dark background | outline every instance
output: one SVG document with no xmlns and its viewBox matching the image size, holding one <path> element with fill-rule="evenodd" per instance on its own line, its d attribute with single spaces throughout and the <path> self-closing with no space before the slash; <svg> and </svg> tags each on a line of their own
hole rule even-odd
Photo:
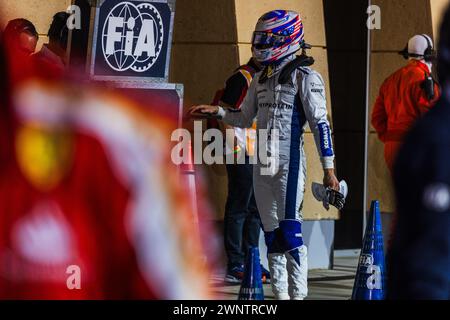
<svg viewBox="0 0 450 320">
<path fill-rule="evenodd" d="M 84 70 L 86 66 L 86 60 L 88 56 L 89 36 L 89 30 L 91 15 L 91 6 L 88 0 L 76 0 L 74 4 L 80 7 L 81 11 L 81 30 L 72 30 L 72 37 L 70 57 L 70 66 L 74 68 L 80 68 L 80 67 Z"/>
<path fill-rule="evenodd" d="M 364 180 L 365 121 L 366 117 L 365 105 L 366 93 L 367 30 L 366 26 L 368 1 L 364 0 L 348 0 L 344 1 L 330 0 L 323 0 L 325 21 L 332 109 L 337 166 L 338 179 L 345 179 L 349 186 L 349 194 L 345 208 L 341 213 L 341 219 L 335 222 L 335 239 L 334 248 L 338 250 L 360 248 L 363 235 L 363 222 L 364 202 L 363 198 Z"/>
</svg>

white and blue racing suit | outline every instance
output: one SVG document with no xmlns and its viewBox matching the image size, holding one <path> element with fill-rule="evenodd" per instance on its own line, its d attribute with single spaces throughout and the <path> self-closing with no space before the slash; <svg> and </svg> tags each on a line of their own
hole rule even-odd
<svg viewBox="0 0 450 320">
<path fill-rule="evenodd" d="M 306 172 L 306 160 L 304 150 L 304 130 L 307 122 L 314 135 L 316 144 L 324 170 L 334 168 L 334 156 L 330 126 L 328 122 L 324 81 L 319 73 L 308 67 L 300 67 L 295 70 L 286 84 L 279 84 L 280 69 L 296 57 L 293 55 L 282 62 L 272 76 L 263 83 L 259 83 L 261 72 L 256 75 L 239 110 L 234 112 L 220 107 L 218 115 L 225 122 L 233 126 L 245 128 L 250 127 L 256 117 L 258 141 L 261 129 L 278 129 L 279 137 L 278 150 L 271 150 L 270 133 L 266 147 L 269 155 L 279 153 L 278 170 L 269 175 L 263 173 L 264 164 L 258 161 L 254 168 L 254 183 L 255 195 L 263 226 L 268 250 L 268 257 L 273 291 L 277 299 L 304 299 L 307 295 L 307 249 L 303 242 L 301 227 L 302 221 L 302 206 L 305 188 Z"/>
</svg>

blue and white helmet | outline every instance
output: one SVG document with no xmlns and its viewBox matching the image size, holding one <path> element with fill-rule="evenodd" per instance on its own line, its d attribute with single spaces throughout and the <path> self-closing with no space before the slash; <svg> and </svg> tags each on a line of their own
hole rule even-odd
<svg viewBox="0 0 450 320">
<path fill-rule="evenodd" d="M 259 62 L 264 65 L 268 65 L 277 62 L 301 49 L 304 43 L 304 30 L 302 20 L 300 16 L 297 12 L 284 10 L 275 10 L 264 14 L 258 21 L 253 34 L 252 45 L 252 49 L 253 57 Z"/>
</svg>

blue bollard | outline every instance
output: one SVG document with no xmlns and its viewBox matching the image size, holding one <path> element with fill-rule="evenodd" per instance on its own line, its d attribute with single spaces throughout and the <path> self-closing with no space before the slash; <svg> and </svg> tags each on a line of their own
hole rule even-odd
<svg viewBox="0 0 450 320">
<path fill-rule="evenodd" d="M 256 246 L 249 249 L 246 261 L 244 275 L 239 294 L 238 300 L 264 300 L 264 295 L 262 283 L 262 273 L 261 269 L 260 260 L 259 250 Z"/>
<path fill-rule="evenodd" d="M 378 201 L 372 201 L 368 223 L 365 232 L 363 243 L 352 294 L 352 300 L 385 300 L 385 271 L 386 273 L 382 228 L 380 210 Z"/>
</svg>

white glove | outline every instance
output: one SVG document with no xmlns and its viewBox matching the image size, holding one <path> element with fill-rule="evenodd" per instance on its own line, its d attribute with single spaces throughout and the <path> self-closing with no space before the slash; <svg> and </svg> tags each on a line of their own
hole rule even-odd
<svg viewBox="0 0 450 320">
<path fill-rule="evenodd" d="M 348 194 L 348 184 L 343 180 L 338 184 L 340 185 L 339 192 L 334 190 L 330 188 L 325 188 L 322 184 L 316 183 L 312 183 L 312 192 L 314 196 L 318 201 L 322 202 L 326 210 L 329 210 L 330 206 L 331 205 L 335 207 L 340 210 L 344 207 L 346 198 Z"/>
</svg>

